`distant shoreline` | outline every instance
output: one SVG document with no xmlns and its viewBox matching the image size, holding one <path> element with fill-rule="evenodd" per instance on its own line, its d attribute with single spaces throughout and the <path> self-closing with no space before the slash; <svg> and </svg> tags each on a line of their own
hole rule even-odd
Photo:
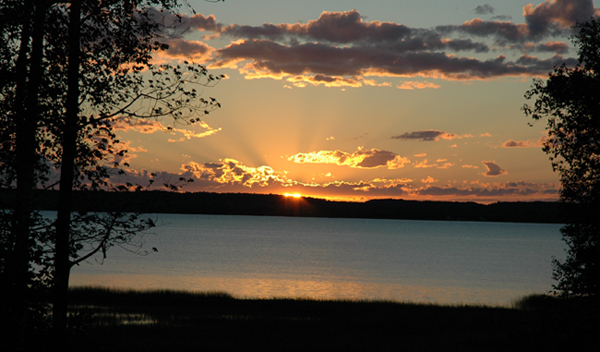
<svg viewBox="0 0 600 352">
<path fill-rule="evenodd" d="M 75 192 L 74 199 L 75 209 L 82 211 L 119 211 L 149 213 L 168 213 L 222 215 L 288 216 L 309 217 L 386 219 L 411 220 L 467 221 L 535 223 L 565 223 L 565 219 L 561 214 L 562 204 L 558 202 L 500 202 L 489 204 L 471 202 L 421 201 L 394 199 L 384 199 L 372 200 L 361 203 L 357 202 L 331 201 L 314 198 L 297 198 L 271 194 L 191 192 L 182 193 L 163 191 L 115 192 L 89 191 L 91 192 Z M 39 191 L 36 197 L 36 210 L 56 210 L 58 191 Z M 8 208 L 11 200 L 17 195 L 14 189 L 2 189 L 0 193 L 0 208 Z"/>
</svg>

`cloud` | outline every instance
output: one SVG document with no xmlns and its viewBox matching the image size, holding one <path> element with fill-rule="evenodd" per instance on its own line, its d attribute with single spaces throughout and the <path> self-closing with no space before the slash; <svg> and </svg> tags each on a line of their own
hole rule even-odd
<svg viewBox="0 0 600 352">
<path fill-rule="evenodd" d="M 395 42 L 400 38 L 408 38 L 413 30 L 403 25 L 389 22 L 381 22 L 377 21 L 367 22 L 363 21 L 358 11 L 352 10 L 345 12 L 323 12 L 317 20 L 312 20 L 305 24 L 298 23 L 294 24 L 267 24 L 257 27 L 233 24 L 222 29 L 221 35 L 229 36 L 237 38 L 259 39 L 282 40 L 286 38 L 292 38 L 305 39 L 311 41 L 322 41 L 334 43 L 354 43 L 358 41 Z"/>
<path fill-rule="evenodd" d="M 486 165 L 487 171 L 482 174 L 486 177 L 495 177 L 508 174 L 509 173 L 502 169 L 494 162 L 496 161 L 482 161 L 482 164 Z"/>
<path fill-rule="evenodd" d="M 289 81 L 294 87 L 318 86 L 333 87 L 394 86 L 403 89 L 440 88 L 436 83 L 409 81 L 395 85 L 388 82 L 380 83 L 370 78 L 393 77 L 412 78 L 416 77 L 455 80 L 485 80 L 503 77 L 543 77 L 556 66 L 564 62 L 569 66 L 577 65 L 577 60 L 557 55 L 549 59 L 526 56 L 514 61 L 503 55 L 492 57 L 458 56 L 457 52 L 484 53 L 503 49 L 530 52 L 564 54 L 568 52 L 568 44 L 557 40 L 540 41 L 549 37 L 564 37 L 570 33 L 569 28 L 577 21 L 588 20 L 592 15 L 600 13 L 591 0 L 548 0 L 536 6 L 531 4 L 523 8 L 523 23 L 509 22 L 510 16 L 495 16 L 489 21 L 476 18 L 459 25 L 445 25 L 432 28 L 413 28 L 399 23 L 364 20 L 357 10 L 341 12 L 323 12 L 317 19 L 302 23 L 263 24 L 258 26 L 231 24 L 226 26 L 218 22 L 214 16 L 205 16 L 200 14 L 175 16 L 150 10 L 157 21 L 163 25 L 165 36 L 164 40 L 171 47 L 159 55 L 173 59 L 191 58 L 208 63 L 210 68 L 229 68 L 238 70 L 247 80 L 268 78 Z M 232 38 L 230 45 L 216 49 L 200 41 L 182 40 L 183 36 L 194 31 L 207 32 L 203 40 Z M 489 3 L 474 8 L 476 14 L 493 14 L 495 10 Z"/>
<path fill-rule="evenodd" d="M 480 5 L 475 8 L 474 11 L 477 14 L 493 14 L 495 10 L 494 7 L 489 4 L 483 4 L 485 5 Z"/>
<path fill-rule="evenodd" d="M 299 193 L 303 195 L 330 198 L 365 200 L 377 198 L 392 198 L 397 197 L 417 199 L 441 199 L 486 201 L 513 200 L 527 200 L 538 199 L 557 200 L 560 185 L 551 183 L 543 184 L 525 182 L 487 183 L 473 182 L 469 185 L 465 184 L 461 187 L 431 185 L 429 181 L 439 182 L 430 176 L 420 181 L 427 184 L 421 188 L 413 184 L 413 180 L 404 178 L 393 179 L 379 178 L 355 181 L 336 180 L 324 183 L 307 183 L 289 179 L 286 173 L 277 171 L 268 166 L 250 167 L 234 159 L 226 158 L 218 161 L 201 164 L 193 162 L 183 164 L 180 173 L 156 172 L 154 177 L 146 170 L 127 170 L 126 175 L 116 175 L 110 179 L 116 183 L 148 184 L 150 179 L 155 179 L 154 185 L 160 188 L 163 183 L 176 183 L 181 178 L 194 181 L 186 184 L 183 191 L 227 192 L 247 192 L 271 194 L 276 193 Z"/>
<path fill-rule="evenodd" d="M 210 136 L 222 130 L 222 128 L 213 129 L 206 125 L 207 131 L 202 132 L 198 133 L 194 131 L 184 129 L 174 128 L 171 129 L 171 133 L 173 134 L 180 133 L 184 135 L 181 138 L 177 139 L 168 139 L 168 142 L 180 142 L 194 138 L 202 138 Z"/>
<path fill-rule="evenodd" d="M 390 169 L 397 169 L 403 167 L 411 161 L 392 152 L 376 149 L 372 149 L 366 150 L 362 148 L 358 148 L 358 150 L 352 153 L 349 153 L 337 150 L 333 151 L 327 150 L 318 151 L 306 153 L 301 153 L 288 157 L 288 160 L 297 163 L 309 163 L 334 164 L 344 166 L 349 166 L 353 168 L 365 168 L 369 169 L 383 167 Z"/>
<path fill-rule="evenodd" d="M 147 119 L 133 120 L 126 120 L 122 118 L 119 118 L 112 121 L 111 124 L 113 130 L 128 132 L 133 131 L 146 134 L 150 134 L 160 132 L 169 133 L 173 135 L 182 134 L 183 136 L 178 139 L 169 139 L 168 142 L 178 142 L 195 138 L 203 138 L 214 134 L 222 130 L 222 128 L 217 128 L 215 129 L 211 127 L 204 121 L 197 121 L 194 125 L 207 130 L 203 132 L 197 132 L 188 129 L 173 127 L 166 127 L 156 120 Z"/>
<path fill-rule="evenodd" d="M 554 52 L 559 54 L 566 53 L 569 51 L 569 47 L 566 42 L 554 41 L 550 41 L 536 45 L 536 51 L 541 52 Z"/>
<path fill-rule="evenodd" d="M 173 38 L 165 41 L 169 46 L 168 50 L 159 52 L 159 56 L 164 57 L 164 56 L 186 60 L 193 60 L 199 62 L 203 62 L 210 59 L 215 49 L 203 42 L 190 40 L 184 40 L 180 38 Z"/>
<path fill-rule="evenodd" d="M 250 167 L 245 165 L 234 159 L 225 158 L 214 163 L 210 163 L 200 164 L 192 162 L 182 165 L 182 171 L 187 175 L 191 174 L 197 179 L 223 185 L 239 185 L 250 188 L 255 187 L 265 187 L 273 184 L 277 184 L 281 186 L 290 186 L 297 183 L 288 179 L 284 172 L 275 172 L 270 166 Z"/>
<path fill-rule="evenodd" d="M 397 86 L 398 89 L 407 90 L 422 89 L 429 88 L 433 88 L 435 89 L 440 88 L 440 85 L 435 84 L 430 82 L 408 81 L 402 83 L 402 84 Z"/>
<path fill-rule="evenodd" d="M 422 183 L 435 183 L 440 181 L 437 179 L 432 178 L 434 177 L 429 176 L 426 178 L 421 180 Z"/>
<path fill-rule="evenodd" d="M 529 4 L 523 7 L 523 15 L 526 23 L 516 24 L 511 22 L 495 21 L 485 21 L 478 18 L 469 21 L 457 26 L 453 25 L 441 26 L 436 27 L 437 30 L 443 33 L 459 32 L 480 37 L 495 36 L 497 39 L 514 43 L 530 40 L 539 40 L 545 37 L 555 35 L 563 35 L 569 32 L 569 29 L 578 21 L 588 21 L 591 17 L 600 13 L 594 6 L 592 0 L 546 0 L 545 2 L 538 5 Z"/>
<path fill-rule="evenodd" d="M 543 137 L 534 142 L 530 140 L 522 141 L 508 140 L 503 143 L 502 143 L 501 147 L 504 148 L 524 148 L 541 147 L 543 146 L 545 141 L 547 139 Z"/>
<path fill-rule="evenodd" d="M 195 14 L 191 16 L 184 14 L 175 15 L 170 12 L 164 11 L 160 11 L 154 8 L 148 8 L 147 12 L 154 22 L 159 24 L 164 36 L 168 38 L 174 38 L 181 37 L 193 30 L 198 31 L 207 31 L 217 33 L 221 32 L 223 24 L 217 22 L 214 15 L 205 16 L 201 14 Z"/>
<path fill-rule="evenodd" d="M 549 32 L 572 27 L 577 22 L 587 21 L 594 15 L 599 15 L 600 11 L 595 8 L 592 0 L 546 0 L 545 2 L 538 5 L 529 4 L 523 7 L 523 12 L 528 29 L 531 37 L 540 37 L 548 34 Z"/>
<path fill-rule="evenodd" d="M 491 17 L 491 20 L 497 20 L 504 21 L 512 19 L 512 16 L 508 15 L 498 15 Z"/>
<path fill-rule="evenodd" d="M 168 130 L 159 121 L 148 119 L 130 120 L 126 120 L 122 118 L 118 118 L 111 121 L 111 126 L 114 131 L 135 131 L 140 133 L 149 134 L 154 133 L 158 131 L 164 131 Z"/>
<path fill-rule="evenodd" d="M 559 185 L 552 183 L 541 184 L 519 181 L 517 182 L 495 183 L 476 183 L 470 186 L 460 188 L 448 186 L 443 187 L 433 186 L 428 186 L 415 191 L 419 196 L 450 197 L 473 197 L 485 199 L 496 199 L 506 197 L 521 199 L 527 199 L 536 195 L 541 199 L 552 197 L 549 199 L 556 199 L 559 191 Z"/>
<path fill-rule="evenodd" d="M 400 135 L 392 136 L 392 139 L 416 140 L 429 141 L 439 141 L 440 139 L 451 140 L 460 137 L 455 134 L 437 130 L 422 130 L 420 131 L 408 132 Z"/>
<path fill-rule="evenodd" d="M 454 166 L 454 164 L 450 162 L 446 162 L 442 164 L 441 165 L 437 163 L 433 164 L 428 164 L 428 160 L 424 159 L 423 161 L 418 162 L 414 164 L 414 168 L 431 168 L 435 167 L 439 169 L 447 169 L 453 166 Z M 446 161 L 445 159 L 442 161 Z"/>
<path fill-rule="evenodd" d="M 264 24 L 260 26 L 252 26 L 232 24 L 222 28 L 218 36 L 235 38 L 231 44 L 214 51 L 215 58 L 210 67 L 232 68 L 237 69 L 249 79 L 268 78 L 293 81 L 298 86 L 314 85 L 359 87 L 369 83 L 364 77 L 425 77 L 455 80 L 482 80 L 510 76 L 544 76 L 557 64 L 575 65 L 577 60 L 556 55 L 550 60 L 531 58 L 527 60 L 511 61 L 503 55 L 492 58 L 461 57 L 447 52 L 470 51 L 476 53 L 488 53 L 491 47 L 485 41 L 491 41 L 498 48 L 507 43 L 513 43 L 506 49 L 558 53 L 567 53 L 567 44 L 555 40 L 537 43 L 543 37 L 566 34 L 549 28 L 563 28 L 561 23 L 567 23 L 586 14 L 588 19 L 596 10 L 590 1 L 578 1 L 572 6 L 578 9 L 561 17 L 550 11 L 541 9 L 554 9 L 565 1 L 543 3 L 535 8 L 526 8 L 526 23 L 501 22 L 496 20 L 486 21 L 476 18 L 459 25 L 438 26 L 432 29 L 411 28 L 404 25 L 390 22 L 364 21 L 356 10 L 341 12 L 323 12 L 317 20 L 312 20 L 305 24 Z M 416 84 L 412 81 L 397 86 L 402 89 L 438 88 L 435 84 L 425 83 Z M 531 26 L 540 22 L 539 18 L 545 18 L 551 26 L 532 35 Z M 492 13 L 494 8 L 487 4 L 476 8 L 477 12 Z"/>
<path fill-rule="evenodd" d="M 355 77 L 362 76 L 380 76 L 391 77 L 398 76 L 443 78 L 453 80 L 475 80 L 488 79 L 506 76 L 520 76 L 545 75 L 558 63 L 565 61 L 570 65 L 576 65 L 577 59 L 565 60 L 560 56 L 556 56 L 552 61 L 536 60 L 517 62 L 510 62 L 502 55 L 492 59 L 484 60 L 468 57 L 459 57 L 442 52 L 428 51 L 416 51 L 397 53 L 386 48 L 376 48 L 369 46 L 338 47 L 320 43 L 307 43 L 289 46 L 265 40 L 252 39 L 235 42 L 224 48 L 216 50 L 217 61 L 210 65 L 214 68 L 236 68 L 238 63 L 249 60 L 239 71 L 252 78 L 271 78 L 280 79 L 291 76 L 321 75 L 320 78 L 347 76 Z"/>
</svg>

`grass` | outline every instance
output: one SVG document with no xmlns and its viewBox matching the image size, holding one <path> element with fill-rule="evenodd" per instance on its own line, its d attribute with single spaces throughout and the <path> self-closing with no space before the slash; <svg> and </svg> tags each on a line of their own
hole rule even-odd
<svg viewBox="0 0 600 352">
<path fill-rule="evenodd" d="M 197 293 L 166 290 L 118 290 L 96 287 L 80 287 L 71 289 L 70 296 L 72 320 L 78 332 L 73 338 L 73 350 L 79 351 L 84 345 L 86 351 L 377 351 L 548 351 L 594 350 L 596 341 L 591 339 L 598 324 L 596 314 L 584 319 L 588 323 L 596 321 L 589 327 L 582 327 L 580 305 L 543 295 L 525 297 L 512 307 L 460 306 L 402 303 L 386 301 L 314 300 L 306 299 L 239 299 L 222 292 Z"/>
</svg>

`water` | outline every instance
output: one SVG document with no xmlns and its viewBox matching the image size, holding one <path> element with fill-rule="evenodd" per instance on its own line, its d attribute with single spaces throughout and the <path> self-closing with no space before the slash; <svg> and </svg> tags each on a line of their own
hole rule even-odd
<svg viewBox="0 0 600 352">
<path fill-rule="evenodd" d="M 71 285 L 97 285 L 137 289 L 160 288 L 200 291 L 225 291 L 239 297 L 302 297 L 326 299 L 385 299 L 401 301 L 441 303 L 445 304 L 470 303 L 505 305 L 527 294 L 548 292 L 551 288 L 551 257 L 564 258 L 564 246 L 559 230 L 562 225 L 471 222 L 450 222 L 349 219 L 160 214 L 151 216 L 157 218 L 159 226 L 143 236 L 143 248 L 151 252 L 145 256 L 139 256 L 118 248 L 112 248 L 102 266 L 93 259 L 72 269 Z"/>
</svg>

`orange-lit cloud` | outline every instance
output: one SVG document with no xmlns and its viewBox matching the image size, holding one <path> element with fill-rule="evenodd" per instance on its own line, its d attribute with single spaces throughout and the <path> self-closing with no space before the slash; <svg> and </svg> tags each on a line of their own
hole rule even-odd
<svg viewBox="0 0 600 352">
<path fill-rule="evenodd" d="M 421 180 L 422 183 L 426 183 L 426 184 L 439 182 L 439 180 L 437 179 L 432 178 L 434 177 L 429 176 L 426 178 Z"/>
<path fill-rule="evenodd" d="M 168 142 L 179 142 L 195 138 L 203 138 L 214 134 L 222 130 L 222 128 L 211 128 L 206 122 L 202 121 L 195 122 L 193 125 L 207 130 L 203 132 L 198 132 L 188 129 L 173 127 L 166 127 L 158 121 L 149 119 L 143 119 L 132 121 L 133 120 L 127 121 L 123 119 L 116 119 L 111 123 L 113 130 L 126 132 L 133 131 L 141 133 L 148 134 L 159 132 L 169 133 L 173 135 L 182 134 L 182 137 L 175 139 L 169 139 Z"/>
<path fill-rule="evenodd" d="M 360 148 L 352 153 L 337 150 L 335 151 L 325 150 L 306 153 L 301 153 L 288 157 L 288 160 L 297 163 L 309 163 L 332 164 L 347 166 L 354 168 L 371 168 L 386 167 L 389 169 L 395 169 L 403 167 L 411 161 L 392 152 L 376 149 L 371 149 L 367 150 Z"/>
<path fill-rule="evenodd" d="M 440 85 L 435 84 L 430 82 L 408 81 L 397 86 L 398 89 L 407 90 L 422 89 L 431 88 L 435 89 L 440 88 Z"/>
<path fill-rule="evenodd" d="M 410 178 L 393 179 L 379 178 L 352 182 L 341 180 L 329 181 L 325 183 L 307 183 L 289 179 L 285 172 L 279 172 L 267 166 L 251 167 L 233 159 L 224 159 L 214 162 L 201 164 L 192 162 L 182 165 L 181 172 L 177 174 L 161 172 L 155 174 L 156 185 L 175 182 L 180 179 L 193 179 L 192 183 L 186 183 L 184 191 L 229 192 L 282 193 L 299 193 L 306 196 L 353 200 L 364 200 L 380 198 L 400 197 L 410 199 L 421 199 L 495 201 L 500 199 L 523 200 L 540 199 L 557 200 L 560 185 L 552 183 L 513 182 L 495 183 L 485 183 L 477 182 L 465 183 L 460 187 L 448 186 L 434 186 L 430 184 L 438 181 L 430 176 L 420 181 L 427 184 L 421 187 L 415 186 Z M 127 170 L 127 174 L 115 176 L 114 181 L 118 183 L 147 184 L 151 177 L 148 171 Z"/>
<path fill-rule="evenodd" d="M 179 142 L 187 140 L 194 138 L 202 138 L 210 136 L 222 130 L 222 128 L 218 128 L 214 129 L 209 126 L 205 123 L 200 123 L 201 127 L 208 130 L 200 133 L 190 130 L 178 128 L 172 128 L 169 130 L 171 134 L 175 134 L 179 133 L 184 135 L 178 139 L 169 139 L 168 142 Z"/>
<path fill-rule="evenodd" d="M 112 129 L 116 131 L 135 131 L 141 133 L 149 134 L 154 133 L 160 131 L 166 131 L 167 129 L 158 121 L 150 119 L 143 119 L 137 120 L 127 121 L 123 119 L 116 119 L 111 122 Z"/>
<path fill-rule="evenodd" d="M 434 167 L 440 169 L 447 169 L 455 165 L 453 164 L 455 163 L 445 162 L 442 164 L 434 163 L 436 164 L 428 164 L 428 159 L 423 159 L 425 160 L 415 163 L 413 167 L 418 169 L 419 168 L 432 168 Z"/>
<path fill-rule="evenodd" d="M 190 174 L 200 180 L 204 180 L 223 185 L 233 185 L 237 184 L 248 188 L 269 186 L 271 184 L 277 184 L 281 186 L 290 186 L 297 183 L 288 179 L 284 172 L 275 172 L 272 168 L 267 166 L 253 167 L 246 166 L 236 160 L 227 158 L 215 163 L 210 163 L 200 164 L 192 162 L 182 165 L 182 169 L 186 174 Z"/>
</svg>

